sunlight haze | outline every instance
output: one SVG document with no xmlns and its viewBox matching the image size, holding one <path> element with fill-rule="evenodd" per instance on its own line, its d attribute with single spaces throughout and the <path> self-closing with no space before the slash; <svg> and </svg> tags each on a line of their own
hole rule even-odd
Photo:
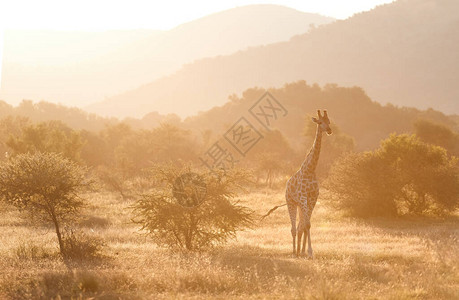
<svg viewBox="0 0 459 300">
<path fill-rule="evenodd" d="M 285 6 L 309 13 L 315 13 L 339 19 L 344 19 L 351 16 L 355 13 L 371 9 L 377 5 L 393 2 L 390 0 L 363 0 L 343 1 L 337 0 L 303 1 L 296 0 L 278 1 L 241 0 L 229 1 L 151 1 L 145 0 L 123 1 L 111 1 L 105 0 L 93 1 L 85 0 L 74 2 L 54 1 L 50 0 L 42 1 L 20 1 L 3 1 L 0 5 L 0 28 L 11 29 L 43 29 L 66 30 L 96 30 L 119 29 L 138 29 L 143 28 L 148 29 L 167 30 L 186 22 L 220 11 L 240 6 L 255 4 L 275 4 Z"/>
<path fill-rule="evenodd" d="M 371 9 L 377 5 L 391 2 L 394 0 L 362 0 L 344 1 L 334 0 L 312 1 L 300 1 L 296 0 L 280 1 L 241 0 L 227 1 L 153 1 L 144 0 L 124 1 L 112 1 L 104 0 L 94 1 L 84 0 L 72 3 L 57 0 L 31 1 L 18 0 L 20 1 L 0 1 L 0 90 L 2 81 L 3 35 L 4 29 L 65 30 L 100 31 L 118 29 L 145 29 L 168 30 L 184 23 L 224 10 L 240 6 L 255 4 L 274 4 L 286 6 L 300 11 L 319 14 L 338 19 L 344 19 L 351 16 L 355 13 Z"/>
<path fill-rule="evenodd" d="M 127 1 L 111 1 L 105 0 L 93 1 L 85 0 L 71 3 L 53 0 L 39 1 L 0 1 L 0 90 L 2 81 L 3 39 L 3 30 L 8 29 L 35 29 L 100 31 L 114 29 L 144 29 L 167 30 L 186 22 L 223 10 L 251 4 L 264 4 L 268 3 L 287 6 L 304 12 L 315 13 L 339 19 L 347 18 L 357 12 L 368 10 L 377 5 L 391 2 L 394 0 L 357 0 L 344 2 L 337 0 L 311 1 L 268 1 L 246 0 L 224 1 L 170 1 L 164 2 L 143 0 Z"/>
</svg>

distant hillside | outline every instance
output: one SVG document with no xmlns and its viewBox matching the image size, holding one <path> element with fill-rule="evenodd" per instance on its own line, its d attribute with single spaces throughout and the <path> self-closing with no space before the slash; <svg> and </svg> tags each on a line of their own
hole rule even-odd
<svg viewBox="0 0 459 300">
<path fill-rule="evenodd" d="M 287 109 L 288 113 L 284 118 L 279 118 L 274 127 L 280 130 L 295 148 L 304 147 L 305 137 L 305 126 L 312 123 L 309 118 L 316 115 L 316 109 L 327 109 L 332 123 L 338 126 L 339 130 L 354 138 L 357 150 L 366 150 L 378 147 L 381 140 L 385 138 L 392 133 L 408 133 L 413 132 L 413 125 L 416 120 L 423 119 L 446 125 L 459 133 L 459 123 L 456 116 L 447 116 L 441 112 L 430 109 L 424 110 L 408 107 L 397 107 L 390 104 L 384 106 L 370 99 L 366 93 L 360 87 L 342 87 L 332 84 L 328 84 L 322 87 L 316 84 L 308 85 L 304 80 L 287 84 L 280 88 L 269 89 L 270 93 Z M 248 117 L 248 110 L 267 91 L 257 88 L 251 88 L 243 92 L 241 98 L 233 95 L 230 101 L 219 107 L 215 107 L 198 115 L 186 118 L 183 122 L 183 127 L 201 133 L 209 129 L 213 131 L 213 137 L 218 138 L 225 132 L 242 116 Z"/>
<path fill-rule="evenodd" d="M 23 99 L 44 100 L 80 107 L 137 87 L 175 71 L 185 64 L 201 58 L 228 54 L 251 47 L 287 40 L 293 36 L 308 31 L 311 24 L 319 25 L 333 21 L 333 19 L 314 14 L 303 13 L 286 7 L 274 5 L 254 5 L 236 8 L 213 14 L 166 31 L 142 30 L 95 32 L 35 31 L 8 31 L 5 36 L 1 90 L 0 99 L 10 102 L 18 102 Z"/>
<path fill-rule="evenodd" d="M 115 118 L 104 118 L 94 114 L 90 114 L 80 109 L 41 101 L 36 103 L 29 100 L 24 100 L 19 105 L 15 106 L 10 105 L 3 101 L 0 101 L 0 121 L 6 119 L 13 117 L 26 118 L 33 123 L 56 120 L 64 123 L 74 129 L 81 129 L 96 132 L 105 128 L 107 125 L 119 123 L 120 121 Z M 5 142 L 4 140 L 0 140 L 0 144 Z M 8 136 L 8 131 L 6 136 Z"/>
<path fill-rule="evenodd" d="M 459 116 L 447 116 L 442 113 L 431 109 L 422 111 L 414 108 L 398 107 L 391 105 L 383 105 L 371 100 L 361 88 L 357 87 L 348 88 L 330 84 L 321 87 L 317 84 L 309 85 L 302 81 L 286 84 L 280 88 L 268 90 L 287 109 L 288 114 L 275 123 L 274 128 L 278 129 L 288 140 L 291 146 L 297 149 L 311 146 L 304 135 L 306 125 L 312 124 L 309 117 L 315 114 L 317 109 L 328 109 L 333 125 L 338 127 L 340 131 L 354 138 L 357 150 L 365 150 L 375 148 L 379 145 L 380 140 L 385 138 L 391 133 L 396 132 L 400 133 L 413 132 L 413 124 L 419 119 L 432 121 L 436 123 L 445 125 L 459 133 Z M 183 120 L 174 114 L 164 115 L 154 112 L 145 115 L 142 119 L 128 118 L 123 121 L 135 129 L 151 129 L 157 127 L 162 123 L 174 125 L 193 132 L 198 141 L 205 139 L 209 141 L 219 139 L 242 115 L 253 121 L 248 115 L 248 109 L 265 93 L 265 89 L 251 88 L 244 91 L 240 97 L 233 95 L 230 100 L 222 106 L 216 107 Z M 19 105 L 15 107 L 0 101 L 0 123 L 9 116 L 25 117 L 34 122 L 58 120 L 75 129 L 83 129 L 97 133 L 108 125 L 119 124 L 121 120 L 114 118 L 104 118 L 93 114 L 89 114 L 77 108 L 72 108 L 45 102 L 34 103 L 30 101 L 24 101 Z M 254 123 L 255 127 L 260 128 L 260 124 Z M 10 134 L 7 129 L 6 138 Z M 6 142 L 0 139 L 0 144 Z"/>
<path fill-rule="evenodd" d="M 459 0 L 400 0 L 393 3 L 380 6 L 368 12 L 358 14 L 346 20 L 325 25 L 285 42 L 253 48 L 230 55 L 204 59 L 185 66 L 173 75 L 162 78 L 89 107 L 94 112 L 117 116 L 141 116 L 149 111 L 172 112 L 185 116 L 223 104 L 231 93 L 240 93 L 251 86 L 278 87 L 284 83 L 301 79 L 322 84 L 333 82 L 346 86 L 360 85 L 374 101 L 421 108 L 432 107 L 448 113 L 459 113 L 459 91 L 456 87 L 459 71 Z"/>
</svg>

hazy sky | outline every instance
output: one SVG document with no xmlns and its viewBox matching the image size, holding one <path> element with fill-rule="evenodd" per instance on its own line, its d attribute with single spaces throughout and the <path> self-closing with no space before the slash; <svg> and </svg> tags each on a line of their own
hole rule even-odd
<svg viewBox="0 0 459 300">
<path fill-rule="evenodd" d="M 108 0 L 80 0 L 76 1 L 60 0 L 0 0 L 0 71 L 1 65 L 3 42 L 3 29 L 45 29 L 68 30 L 87 30 L 96 31 L 110 29 L 128 29 L 143 28 L 167 30 L 185 22 L 193 20 L 215 12 L 239 6 L 254 4 L 275 4 L 287 6 L 301 11 L 320 14 L 340 19 L 344 19 L 351 16 L 355 13 L 368 10 L 380 4 L 393 2 L 393 0 L 289 0 L 282 1 L 278 0 L 238 0 L 228 1 L 196 0 L 192 1 L 164 0 L 160 1 L 154 0 L 132 0 L 128 1 Z"/>
<path fill-rule="evenodd" d="M 284 5 L 301 11 L 315 13 L 342 19 L 348 17 L 357 12 L 368 10 L 379 4 L 392 2 L 392 0 L 289 0 L 282 1 L 278 0 L 243 0 L 223 1 L 199 0 L 189 1 L 165 0 L 161 1 L 147 0 L 132 0 L 128 1 L 106 0 L 80 0 L 76 1 L 50 0 L 0 0 L 0 28 L 51 29 L 78 30 L 78 29 L 89 30 L 120 29 L 134 28 L 169 29 L 183 23 L 206 15 L 215 12 L 243 5 L 266 3 Z"/>
</svg>

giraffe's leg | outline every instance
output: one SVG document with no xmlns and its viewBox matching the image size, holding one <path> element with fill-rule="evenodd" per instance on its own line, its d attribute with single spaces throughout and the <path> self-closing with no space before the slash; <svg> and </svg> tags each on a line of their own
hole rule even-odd
<svg viewBox="0 0 459 300">
<path fill-rule="evenodd" d="M 297 205 L 287 197 L 287 205 L 290 217 L 291 223 L 291 231 L 293 243 L 293 255 L 296 255 L 295 238 L 296 240 L 296 221 L 297 209 Z"/>
<path fill-rule="evenodd" d="M 299 256 L 300 256 L 301 242 L 304 231 L 300 226 L 298 226 L 297 235 L 298 235 L 297 238 L 297 251 L 296 255 Z"/>
<path fill-rule="evenodd" d="M 301 253 L 303 255 L 305 255 L 306 244 L 306 240 L 308 240 L 308 254 L 309 252 L 310 245 L 309 232 L 310 226 L 310 222 L 308 218 L 306 218 L 304 229 L 304 236 Z"/>
<path fill-rule="evenodd" d="M 313 205 L 310 207 L 308 207 L 307 221 L 306 226 L 307 235 L 308 243 L 308 256 L 311 260 L 313 257 L 313 252 L 311 244 L 311 238 L 310 234 L 311 230 L 311 217 L 314 206 Z M 317 200 L 317 196 L 316 195 L 314 202 L 313 200 L 314 205 Z"/>
<path fill-rule="evenodd" d="M 304 237 L 302 251 L 301 250 L 302 255 L 305 255 L 306 243 L 306 239 L 308 243 L 308 257 L 311 258 L 312 258 L 312 250 L 311 243 L 310 232 L 311 224 L 309 218 L 306 220 L 304 233 Z"/>
<path fill-rule="evenodd" d="M 304 231 L 304 237 L 302 245 L 301 255 L 303 256 L 305 255 L 305 251 L 307 238 L 308 231 L 306 228 Z"/>
<path fill-rule="evenodd" d="M 300 248 L 301 250 L 301 255 L 304 256 L 305 252 L 305 247 L 307 236 L 307 231 L 308 217 L 307 219 L 308 214 L 306 213 L 308 213 L 306 205 L 302 205 L 300 208 L 300 219 L 298 231 L 298 236 L 299 236 L 297 253 L 300 254 Z M 301 236 L 303 236 L 302 250 L 301 248 Z M 307 203 L 306 199 L 304 199 L 303 203 Z"/>
<path fill-rule="evenodd" d="M 311 246 L 310 229 L 310 225 L 309 223 L 309 227 L 307 231 L 308 247 L 308 257 L 312 259 L 313 257 L 313 251 Z"/>
<path fill-rule="evenodd" d="M 297 231 L 297 256 L 300 256 L 301 245 L 301 241 L 305 231 L 305 218 L 303 210 L 300 210 L 300 218 Z M 306 238 L 306 236 L 303 237 Z"/>
</svg>

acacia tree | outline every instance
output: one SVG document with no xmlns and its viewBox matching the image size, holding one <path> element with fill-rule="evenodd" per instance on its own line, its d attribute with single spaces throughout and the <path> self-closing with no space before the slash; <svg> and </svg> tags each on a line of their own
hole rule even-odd
<svg viewBox="0 0 459 300">
<path fill-rule="evenodd" d="M 46 223 L 50 223 L 54 226 L 58 241 L 61 255 L 65 255 L 65 249 L 62 234 L 62 224 L 73 219 L 83 205 L 83 201 L 78 195 L 83 189 L 88 187 L 93 182 L 85 177 L 86 169 L 56 153 L 42 153 L 38 152 L 33 154 L 21 154 L 12 158 L 0 165 L 0 196 L 2 200 L 16 207 L 21 210 L 28 211 L 34 217 L 36 217 Z"/>
<path fill-rule="evenodd" d="M 198 250 L 219 243 L 223 243 L 229 238 L 234 237 L 238 230 L 242 230 L 252 224 L 253 218 L 253 212 L 248 208 L 237 203 L 234 199 L 238 188 L 247 178 L 247 174 L 237 171 L 198 174 L 190 172 L 190 168 L 183 168 L 170 166 L 158 166 L 154 168 L 153 173 L 160 187 L 155 192 L 144 195 L 133 207 L 135 216 L 133 221 L 138 224 L 151 235 L 158 244 L 188 250 Z"/>
</svg>

